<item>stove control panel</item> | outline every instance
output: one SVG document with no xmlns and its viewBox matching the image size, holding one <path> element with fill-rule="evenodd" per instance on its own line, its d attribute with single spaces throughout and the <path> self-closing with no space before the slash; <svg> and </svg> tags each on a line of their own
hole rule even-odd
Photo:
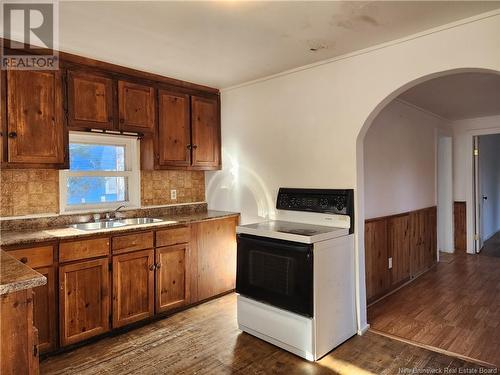
<svg viewBox="0 0 500 375">
<path fill-rule="evenodd" d="M 353 189 L 309 189 L 287 188 L 280 188 L 277 200 L 277 209 L 299 211 L 304 211 L 337 214 L 353 216 L 354 212 Z"/>
</svg>

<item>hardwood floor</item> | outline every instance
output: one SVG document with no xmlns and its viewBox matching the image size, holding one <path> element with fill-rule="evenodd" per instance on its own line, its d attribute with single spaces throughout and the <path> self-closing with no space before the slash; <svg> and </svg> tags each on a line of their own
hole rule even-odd
<svg viewBox="0 0 500 375">
<path fill-rule="evenodd" d="M 394 340 L 369 332 L 362 336 L 355 336 L 318 362 L 311 363 L 247 334 L 241 332 L 237 329 L 236 314 L 236 297 L 234 293 L 220 298 L 119 336 L 110 337 L 98 342 L 55 357 L 48 358 L 41 363 L 42 374 L 252 374 L 398 374 L 400 368 L 437 369 L 462 369 L 467 368 L 479 371 L 480 366 Z"/>
<path fill-rule="evenodd" d="M 416 280 L 388 297 L 373 305 L 368 310 L 368 321 L 373 329 L 409 340 L 500 366 L 500 259 L 459 253 L 455 255 L 444 255 L 436 266 Z"/>
<path fill-rule="evenodd" d="M 499 231 L 484 243 L 484 245 L 479 255 L 486 256 L 496 257 L 500 258 L 500 231 Z"/>
</svg>

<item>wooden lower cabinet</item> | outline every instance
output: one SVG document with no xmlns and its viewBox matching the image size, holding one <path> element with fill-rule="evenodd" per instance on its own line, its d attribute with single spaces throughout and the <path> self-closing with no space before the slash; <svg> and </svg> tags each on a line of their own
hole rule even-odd
<svg viewBox="0 0 500 375">
<path fill-rule="evenodd" d="M 31 318 L 38 332 L 38 352 L 43 353 L 53 352 L 58 346 L 65 347 L 124 326 L 216 296 L 234 289 L 236 273 L 236 227 L 240 217 L 234 216 L 146 232 L 140 231 L 118 236 L 91 238 L 68 242 L 50 243 L 36 247 L 7 249 L 12 256 L 46 276 L 47 284 L 33 289 Z"/>
<path fill-rule="evenodd" d="M 38 331 L 38 340 L 39 344 L 38 349 L 41 353 L 49 352 L 55 349 L 57 345 L 57 333 L 56 329 L 57 319 L 55 293 L 55 272 L 54 267 L 37 268 L 35 270 L 43 275 L 48 279 L 46 284 L 33 289 L 34 296 L 33 313 L 33 322 Z"/>
<path fill-rule="evenodd" d="M 156 313 L 163 312 L 189 304 L 190 300 L 190 287 L 189 283 L 190 275 L 189 269 L 190 261 L 190 253 L 188 244 L 181 244 L 172 246 L 157 248 L 156 251 Z"/>
<path fill-rule="evenodd" d="M 0 333 L 0 374 L 38 374 L 39 372 L 36 330 L 33 325 L 33 300 L 32 289 L 5 294 L 0 296 L 0 314 L 1 318 Z"/>
<path fill-rule="evenodd" d="M 8 250 L 9 254 L 23 263 L 45 276 L 48 279 L 46 284 L 33 289 L 33 319 L 34 325 L 38 331 L 39 345 L 38 350 L 42 353 L 53 351 L 57 346 L 57 315 L 56 292 L 56 269 L 54 265 L 54 244 L 47 244 L 42 246 L 24 248 Z"/>
<path fill-rule="evenodd" d="M 368 303 L 372 302 L 413 278 L 417 277 L 435 264 L 437 260 L 437 236 L 436 207 L 431 207 L 402 214 L 367 220 L 365 224 L 365 262 L 367 299 Z"/>
<path fill-rule="evenodd" d="M 192 265 L 195 270 L 196 279 L 195 284 L 191 289 L 193 293 L 192 302 L 200 301 L 234 289 L 236 277 L 236 227 L 239 217 L 230 217 L 227 218 L 197 223 L 191 225 L 191 249 L 196 258 Z"/>
<path fill-rule="evenodd" d="M 101 258 L 96 260 L 81 261 L 64 265 L 60 265 L 59 272 L 60 333 L 60 346 L 66 346 L 109 331 L 110 327 L 109 320 L 110 293 L 109 282 L 108 258 Z"/>
<path fill-rule="evenodd" d="M 154 275 L 155 271 L 154 254 L 154 249 L 150 249 L 113 256 L 113 328 L 120 327 L 150 317 L 154 315 Z"/>
</svg>

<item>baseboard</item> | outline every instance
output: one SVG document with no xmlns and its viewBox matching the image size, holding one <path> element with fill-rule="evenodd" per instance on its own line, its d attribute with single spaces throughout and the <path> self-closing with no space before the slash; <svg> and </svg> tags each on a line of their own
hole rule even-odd
<svg viewBox="0 0 500 375">
<path fill-rule="evenodd" d="M 365 324 L 363 327 L 357 330 L 357 334 L 360 336 L 364 335 L 370 328 L 370 324 Z"/>
</svg>

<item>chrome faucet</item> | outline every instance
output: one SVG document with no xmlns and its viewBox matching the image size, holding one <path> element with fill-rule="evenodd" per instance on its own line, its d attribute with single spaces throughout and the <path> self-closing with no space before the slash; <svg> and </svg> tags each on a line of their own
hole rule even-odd
<svg viewBox="0 0 500 375">
<path fill-rule="evenodd" d="M 114 218 L 116 217 L 116 213 L 122 208 L 127 207 L 124 205 L 122 205 L 120 206 L 111 212 L 106 213 L 106 219 Z"/>
</svg>

